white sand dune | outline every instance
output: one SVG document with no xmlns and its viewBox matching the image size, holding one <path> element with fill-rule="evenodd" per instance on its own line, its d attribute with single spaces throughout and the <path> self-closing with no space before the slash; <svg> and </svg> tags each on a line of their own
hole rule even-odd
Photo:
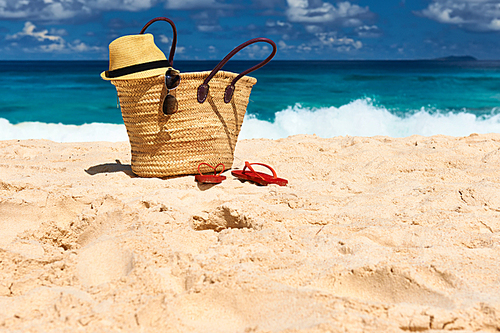
<svg viewBox="0 0 500 333">
<path fill-rule="evenodd" d="M 215 186 L 197 184 L 192 176 L 167 179 L 136 178 L 130 170 L 129 143 L 56 143 L 44 140 L 0 141 L 0 332 L 387 332 L 441 330 L 500 331 L 500 134 L 472 135 L 467 137 L 419 136 L 397 139 L 386 137 L 338 137 L 326 140 L 313 136 L 297 136 L 276 140 L 242 140 L 237 145 L 235 167 L 242 167 L 244 161 L 270 163 L 280 176 L 289 180 L 289 186 L 261 186 L 237 180 L 226 171 L 227 180 Z"/>
</svg>

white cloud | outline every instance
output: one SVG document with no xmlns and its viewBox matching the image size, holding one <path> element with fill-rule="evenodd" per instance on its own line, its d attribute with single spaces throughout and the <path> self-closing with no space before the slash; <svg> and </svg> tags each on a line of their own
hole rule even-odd
<svg viewBox="0 0 500 333">
<path fill-rule="evenodd" d="M 460 17 L 452 13 L 455 6 L 452 2 L 451 6 L 447 6 L 447 4 L 437 3 L 437 2 L 429 5 L 423 12 L 424 15 L 432 19 L 442 23 L 446 23 L 457 24 L 464 23 L 464 20 Z"/>
<path fill-rule="evenodd" d="M 300 53 L 310 53 L 312 51 L 312 47 L 308 45 L 304 44 L 302 44 L 297 47 L 297 52 Z"/>
<path fill-rule="evenodd" d="M 292 28 L 293 26 L 293 25 L 287 22 L 280 21 L 280 20 L 275 21 L 273 20 L 268 20 L 266 23 L 266 27 L 273 28 L 277 27 L 284 28 Z"/>
<path fill-rule="evenodd" d="M 360 19 L 356 18 L 350 18 L 345 20 L 343 25 L 347 27 L 357 27 L 362 25 L 363 23 Z"/>
<path fill-rule="evenodd" d="M 60 36 L 49 35 L 49 30 L 44 30 L 35 32 L 36 26 L 32 23 L 28 21 L 25 24 L 22 31 L 11 35 L 7 35 L 6 38 L 8 40 L 13 40 L 20 39 L 27 36 L 35 38 L 38 42 L 50 41 L 60 43 L 64 43 L 64 39 Z"/>
<path fill-rule="evenodd" d="M 67 45 L 70 50 L 78 53 L 91 52 L 98 52 L 103 51 L 103 47 L 94 46 L 90 46 L 83 42 L 79 40 L 76 40 L 71 43 Z"/>
<path fill-rule="evenodd" d="M 288 45 L 282 40 L 281 39 L 278 43 L 278 48 L 282 50 L 285 49 L 289 48 L 288 47 Z"/>
<path fill-rule="evenodd" d="M 222 29 L 219 25 L 215 25 L 201 24 L 197 26 L 197 29 L 202 32 L 210 32 L 221 31 Z"/>
<path fill-rule="evenodd" d="M 159 39 L 161 43 L 167 44 L 170 43 L 170 39 L 165 35 L 161 34 L 160 36 L 159 34 Z"/>
<path fill-rule="evenodd" d="M 278 20 L 276 23 L 277 26 L 284 27 L 289 27 L 293 26 L 291 24 L 287 22 L 283 22 Z"/>
<path fill-rule="evenodd" d="M 91 10 L 83 1 L 75 0 L 24 0 L 20 1 L 16 0 L 4 0 L 0 2 L 0 18 L 13 19 L 29 19 L 50 21 L 51 20 L 62 20 L 72 18 L 84 14 L 89 14 Z"/>
<path fill-rule="evenodd" d="M 480 31 L 500 31 L 500 2 L 497 0 L 434 0 L 427 8 L 416 14 L 418 14 L 441 23 L 456 25 L 467 30 Z"/>
<path fill-rule="evenodd" d="M 102 11 L 115 10 L 120 10 L 135 11 L 146 10 L 154 6 L 159 0 L 61 0 L 0 0 L 0 18 L 9 19 L 25 19 L 41 21 L 57 21 L 66 20 L 77 17 L 94 15 Z"/>
<path fill-rule="evenodd" d="M 267 57 L 272 52 L 272 48 L 268 45 L 264 44 L 263 45 L 257 44 L 253 44 L 248 46 L 235 55 L 238 57 L 244 57 L 252 59 L 263 59 Z"/>
<path fill-rule="evenodd" d="M 350 51 L 352 49 L 360 49 L 363 45 L 361 41 L 356 41 L 353 39 L 345 37 L 337 37 L 337 33 L 318 33 L 316 35 L 323 46 L 337 48 L 337 50 L 344 52 Z"/>
<path fill-rule="evenodd" d="M 289 22 L 302 24 L 305 31 L 310 37 L 302 37 L 301 40 L 308 39 L 306 43 L 294 44 L 292 41 L 298 39 L 291 34 L 282 34 L 282 40 L 279 41 L 280 50 L 287 51 L 293 51 L 299 53 L 308 53 L 315 52 L 319 54 L 325 51 L 336 52 L 352 52 L 360 49 L 364 46 L 361 41 L 348 37 L 341 31 L 342 27 L 355 29 L 348 29 L 357 33 L 358 37 L 374 37 L 379 31 L 378 27 L 366 25 L 363 20 L 371 20 L 373 16 L 368 7 L 361 7 L 348 1 L 342 1 L 334 4 L 320 0 L 287 0 L 288 9 L 285 11 Z"/>
<path fill-rule="evenodd" d="M 382 33 L 379 28 L 375 25 L 367 26 L 369 25 L 364 25 L 356 28 L 355 31 L 359 37 L 366 38 L 373 38 L 380 37 Z"/>
<path fill-rule="evenodd" d="M 287 18 L 291 22 L 316 24 L 327 23 L 332 23 L 338 21 L 345 22 L 346 25 L 358 25 L 362 24 L 358 17 L 364 15 L 369 14 L 370 12 L 368 7 L 361 7 L 346 1 L 338 3 L 336 8 L 333 4 L 327 2 L 303 0 L 287 0 L 288 8 L 286 11 Z"/>
<path fill-rule="evenodd" d="M 65 50 L 65 46 L 64 44 L 56 43 L 52 43 L 54 44 L 41 45 L 37 47 L 32 49 L 32 51 L 37 51 L 37 50 L 42 52 L 49 53 L 60 52 Z"/>
<path fill-rule="evenodd" d="M 61 29 L 51 28 L 49 33 L 52 35 L 67 36 L 68 34 L 67 30 L 63 29 Z"/>
<path fill-rule="evenodd" d="M 92 16 L 104 11 L 120 10 L 129 11 L 140 11 L 147 10 L 160 3 L 164 3 L 166 9 L 214 9 L 229 8 L 232 6 L 220 3 L 215 0 L 0 0 L 0 18 L 11 19 L 25 19 L 41 21 L 59 21 L 84 16 Z"/>
<path fill-rule="evenodd" d="M 306 24 L 305 29 L 308 33 L 312 33 L 313 34 L 318 33 L 323 31 L 323 28 L 321 26 L 315 25 L 307 25 Z"/>
<path fill-rule="evenodd" d="M 308 0 L 287 0 L 287 2 L 290 7 L 301 8 L 302 8 L 306 9 L 309 5 Z"/>
<path fill-rule="evenodd" d="M 487 26 L 490 30 L 499 31 L 500 29 L 500 19 L 494 18 Z"/>
<path fill-rule="evenodd" d="M 42 30 L 38 31 L 35 25 L 29 21 L 24 24 L 23 30 L 12 35 L 7 35 L 5 40 L 12 41 L 9 46 L 16 47 L 21 47 L 25 52 L 32 53 L 36 52 L 51 53 L 65 53 L 102 52 L 106 50 L 96 46 L 90 46 L 79 40 L 75 40 L 69 44 L 63 37 L 49 33 L 49 30 Z M 53 31 L 62 32 L 64 31 L 51 29 Z"/>
<path fill-rule="evenodd" d="M 288 44 L 282 40 L 278 41 L 279 51 L 293 51 L 299 53 L 312 53 L 310 52 L 324 53 L 321 51 L 327 50 L 335 52 L 344 53 L 352 52 L 361 49 L 363 46 L 362 42 L 348 37 L 338 37 L 337 32 L 322 32 L 314 34 L 315 38 L 306 43 L 304 43 L 297 45 Z"/>
<path fill-rule="evenodd" d="M 167 0 L 164 6 L 168 9 L 192 9 L 207 8 L 211 8 L 220 7 L 220 3 L 219 5 L 215 0 Z"/>
<path fill-rule="evenodd" d="M 154 6 L 158 1 L 156 0 L 91 0 L 84 1 L 88 7 L 93 9 L 104 10 L 102 11 L 111 10 L 115 10 L 117 9 L 131 11 L 137 11 L 146 10 Z M 72 0 L 75 1 L 81 1 L 79 0 Z"/>
</svg>

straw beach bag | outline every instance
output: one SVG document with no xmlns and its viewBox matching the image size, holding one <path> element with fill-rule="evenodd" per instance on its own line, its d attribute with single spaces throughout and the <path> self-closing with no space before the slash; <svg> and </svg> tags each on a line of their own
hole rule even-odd
<svg viewBox="0 0 500 333">
<path fill-rule="evenodd" d="M 177 38 L 175 24 L 169 18 L 156 18 L 147 23 L 139 34 L 121 37 L 112 42 L 109 47 L 110 57 L 110 70 L 102 73 L 102 78 L 110 81 L 116 87 L 124 120 L 131 146 L 133 172 L 142 177 L 161 177 L 193 174 L 197 174 L 200 163 L 207 163 L 214 166 L 222 163 L 228 168 L 233 167 L 234 151 L 245 113 L 252 87 L 256 83 L 256 79 L 245 75 L 269 63 L 276 53 L 276 44 L 267 38 L 258 38 L 247 41 L 234 49 L 211 71 L 186 73 L 180 73 L 172 68 Z M 272 52 L 265 60 L 240 74 L 220 70 L 231 57 L 247 46 L 258 42 L 269 43 L 273 48 Z M 173 38 L 168 61 L 155 44 L 151 34 L 144 34 L 145 30 L 154 22 L 160 20 L 169 22 L 173 29 Z M 214 172 L 208 166 L 201 166 L 202 173 Z"/>
</svg>

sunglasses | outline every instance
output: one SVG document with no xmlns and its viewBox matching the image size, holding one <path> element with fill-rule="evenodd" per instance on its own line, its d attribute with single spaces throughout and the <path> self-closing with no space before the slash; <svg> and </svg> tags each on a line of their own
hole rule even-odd
<svg viewBox="0 0 500 333">
<path fill-rule="evenodd" d="M 165 115 L 170 115 L 176 113 L 178 108 L 177 98 L 169 93 L 173 90 L 179 86 L 181 77 L 180 76 L 180 72 L 170 67 L 165 74 L 165 85 L 167 89 L 167 94 L 164 99 L 162 108 Z"/>
</svg>

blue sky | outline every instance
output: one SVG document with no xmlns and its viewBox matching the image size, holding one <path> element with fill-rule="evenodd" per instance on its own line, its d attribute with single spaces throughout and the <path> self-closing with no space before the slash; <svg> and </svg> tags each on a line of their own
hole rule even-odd
<svg viewBox="0 0 500 333">
<path fill-rule="evenodd" d="M 398 0 L 390 1 L 361 0 L 343 1 L 307 0 L 90 0 L 0 0 L 0 60 L 19 59 L 69 59 L 105 60 L 108 56 L 108 44 L 119 36 L 138 33 L 146 22 L 157 16 L 165 16 L 175 20 L 179 33 L 176 60 L 220 59 L 235 46 L 253 37 L 269 37 L 278 44 L 278 59 L 426 59 L 454 55 L 471 55 L 481 59 L 500 59 L 500 1 L 480 0 Z M 166 22 L 157 22 L 147 30 L 155 35 L 156 42 L 167 54 L 171 39 L 171 28 Z M 240 55 L 240 59 L 263 58 L 269 51 L 265 45 L 255 44 Z"/>
</svg>

